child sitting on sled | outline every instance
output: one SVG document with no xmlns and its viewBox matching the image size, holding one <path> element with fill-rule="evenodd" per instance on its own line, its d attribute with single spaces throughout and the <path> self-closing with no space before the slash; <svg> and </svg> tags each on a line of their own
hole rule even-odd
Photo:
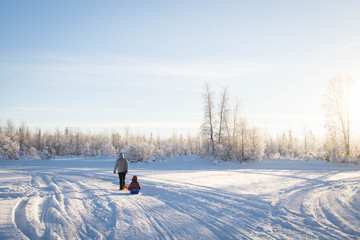
<svg viewBox="0 0 360 240">
<path fill-rule="evenodd" d="M 130 192 L 133 193 L 138 193 L 141 188 L 141 187 L 137 180 L 137 176 L 135 174 L 132 178 L 132 181 L 128 187 L 128 190 L 132 191 Z"/>
</svg>

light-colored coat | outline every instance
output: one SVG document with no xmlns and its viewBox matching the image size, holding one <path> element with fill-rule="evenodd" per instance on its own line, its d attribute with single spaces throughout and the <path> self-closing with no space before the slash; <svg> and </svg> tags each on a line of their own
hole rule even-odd
<svg viewBox="0 0 360 240">
<path fill-rule="evenodd" d="M 116 172 L 116 169 L 118 173 L 125 172 L 129 171 L 128 170 L 128 161 L 125 159 L 123 154 L 120 154 L 119 158 L 117 160 L 114 168 L 114 172 Z"/>
</svg>

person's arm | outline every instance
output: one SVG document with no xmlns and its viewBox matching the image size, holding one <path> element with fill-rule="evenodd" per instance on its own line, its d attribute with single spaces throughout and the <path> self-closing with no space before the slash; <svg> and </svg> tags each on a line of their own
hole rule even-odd
<svg viewBox="0 0 360 240">
<path fill-rule="evenodd" d="M 116 170 L 118 166 L 119 162 L 117 160 L 114 168 L 114 173 L 116 173 Z"/>
</svg>

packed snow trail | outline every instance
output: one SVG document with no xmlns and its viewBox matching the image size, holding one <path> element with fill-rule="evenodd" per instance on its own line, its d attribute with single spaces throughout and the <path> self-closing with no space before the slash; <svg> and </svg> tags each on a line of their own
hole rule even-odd
<svg viewBox="0 0 360 240">
<path fill-rule="evenodd" d="M 306 162 L 291 160 L 266 160 L 257 164 L 239 164 L 221 163 L 215 165 L 212 161 L 195 157 L 174 158 L 152 163 L 130 164 L 130 171 L 127 177 L 128 183 L 132 175 L 138 175 L 142 190 L 141 195 L 131 195 L 126 191 L 118 191 L 118 176 L 112 173 L 115 159 L 102 157 L 94 158 L 69 157 L 52 160 L 0 160 L 0 207 L 2 213 L 0 219 L 0 239 L 360 239 L 360 233 L 360 174 L 358 165 L 334 165 L 318 161 Z"/>
</svg>

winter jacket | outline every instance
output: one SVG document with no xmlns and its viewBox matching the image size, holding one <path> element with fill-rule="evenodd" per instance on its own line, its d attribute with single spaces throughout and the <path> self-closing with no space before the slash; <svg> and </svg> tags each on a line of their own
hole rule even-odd
<svg viewBox="0 0 360 240">
<path fill-rule="evenodd" d="M 137 176 L 133 176 L 132 181 L 128 187 L 128 190 L 141 190 L 141 186 L 140 185 L 137 181 Z"/>
<path fill-rule="evenodd" d="M 125 172 L 129 171 L 128 170 L 128 161 L 124 158 L 124 154 L 122 152 L 119 156 L 119 157 L 116 162 L 114 169 L 114 172 L 116 172 L 116 169 L 118 173 Z"/>
</svg>

